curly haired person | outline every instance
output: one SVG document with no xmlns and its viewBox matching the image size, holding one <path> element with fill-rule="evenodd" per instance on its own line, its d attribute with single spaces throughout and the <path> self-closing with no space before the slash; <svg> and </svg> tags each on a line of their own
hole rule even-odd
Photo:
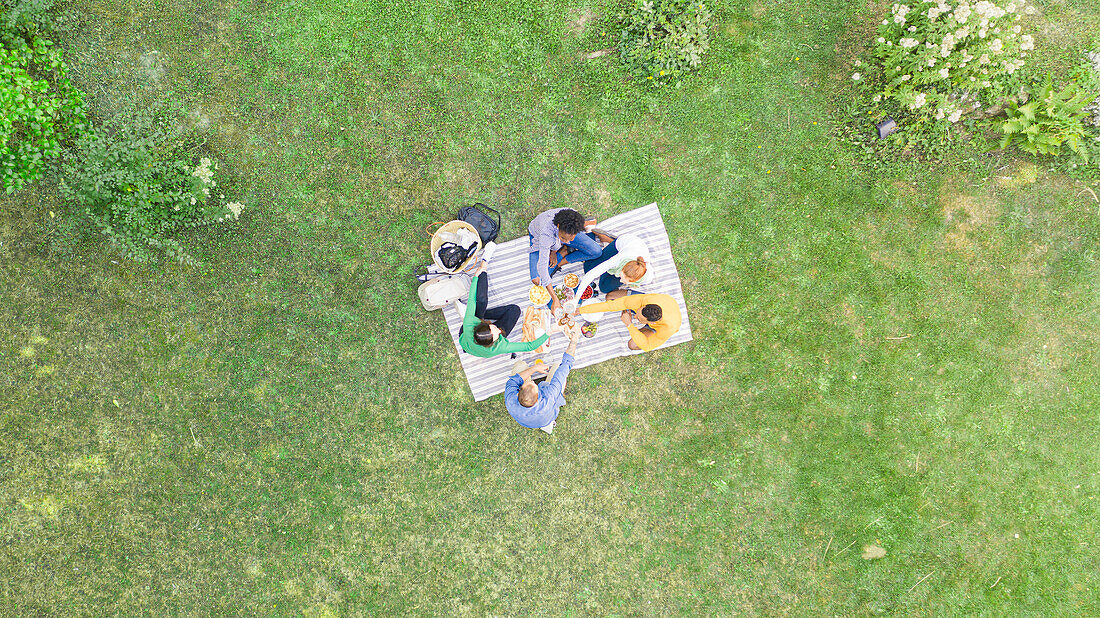
<svg viewBox="0 0 1100 618">
<path fill-rule="evenodd" d="M 551 295 L 551 308 L 555 311 L 560 308 L 560 303 L 552 287 L 551 276 L 566 262 L 582 262 L 599 257 L 604 250 L 594 238 L 584 233 L 586 222 L 584 216 L 577 211 L 569 208 L 558 208 L 545 211 L 536 216 L 529 225 L 529 272 L 533 284 L 545 286 Z M 572 252 L 564 254 L 564 247 L 572 248 Z"/>
</svg>

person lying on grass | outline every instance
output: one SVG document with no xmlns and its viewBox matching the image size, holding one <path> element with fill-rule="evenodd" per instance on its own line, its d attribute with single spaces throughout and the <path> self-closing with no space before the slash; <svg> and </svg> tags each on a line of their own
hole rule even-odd
<svg viewBox="0 0 1100 618">
<path fill-rule="evenodd" d="M 599 281 L 593 290 L 594 295 L 601 293 L 606 294 L 615 290 L 622 289 L 633 291 L 653 283 L 655 276 L 649 264 L 651 259 L 649 249 L 638 235 L 627 233 L 613 238 L 602 232 L 586 234 L 595 240 L 605 240 L 609 242 L 598 257 L 583 262 L 584 275 L 580 280 L 576 290 L 579 296 L 593 281 Z"/>
<path fill-rule="evenodd" d="M 561 305 L 552 287 L 551 276 L 567 261 L 580 262 L 601 256 L 602 248 L 596 240 L 583 232 L 586 224 L 585 218 L 578 211 L 568 208 L 559 208 L 545 211 L 536 216 L 529 225 L 529 272 L 533 284 L 545 286 L 551 295 L 551 309 L 557 311 Z M 562 250 L 567 246 L 574 250 L 567 256 L 563 255 Z"/>
<path fill-rule="evenodd" d="M 682 318 L 677 301 L 667 294 L 632 294 L 625 290 L 618 290 L 608 294 L 606 302 L 586 304 L 575 311 L 573 315 L 621 310 L 620 318 L 626 326 L 631 338 L 628 344 L 628 349 L 650 351 L 658 347 L 670 338 L 681 326 Z M 635 320 L 641 327 L 634 325 Z"/>
<path fill-rule="evenodd" d="M 459 338 L 459 344 L 464 351 L 478 357 L 489 357 L 501 354 L 534 350 L 547 341 L 548 334 L 530 342 L 510 342 L 506 337 L 513 329 L 520 318 L 521 310 L 517 305 L 511 304 L 489 309 L 487 303 L 488 276 L 484 272 L 487 266 L 483 260 L 478 266 L 471 281 L 471 285 Z"/>
<path fill-rule="evenodd" d="M 548 370 L 545 363 L 536 363 L 528 369 L 523 361 L 518 361 L 513 368 L 513 373 L 506 384 L 504 393 L 506 408 L 510 415 L 521 425 L 528 428 L 538 428 L 547 433 L 552 433 L 561 407 L 566 403 L 563 395 L 568 375 L 574 363 L 574 357 L 580 334 L 579 327 L 575 325 L 565 332 L 570 342 L 560 362 Z M 533 374 L 542 372 L 546 374 L 546 380 L 539 384 L 533 382 Z"/>
</svg>

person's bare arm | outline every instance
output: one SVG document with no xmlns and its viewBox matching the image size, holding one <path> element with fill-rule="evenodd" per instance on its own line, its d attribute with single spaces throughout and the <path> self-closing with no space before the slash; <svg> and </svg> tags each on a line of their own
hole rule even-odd
<svg viewBox="0 0 1100 618">
<path fill-rule="evenodd" d="M 521 378 L 525 382 L 531 379 L 535 373 L 547 373 L 548 371 L 545 363 L 535 363 L 530 367 L 518 373 Z"/>
<path fill-rule="evenodd" d="M 547 285 L 545 286 L 551 297 L 551 311 L 556 313 L 561 307 L 560 301 L 552 285 Z"/>
<path fill-rule="evenodd" d="M 580 329 L 579 325 L 575 324 L 566 331 L 566 335 L 570 342 L 566 349 L 565 353 L 575 357 L 576 350 L 580 335 Z"/>
</svg>

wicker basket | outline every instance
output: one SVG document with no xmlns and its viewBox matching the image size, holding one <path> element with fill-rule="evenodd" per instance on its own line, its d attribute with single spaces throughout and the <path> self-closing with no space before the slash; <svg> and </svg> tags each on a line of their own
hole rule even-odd
<svg viewBox="0 0 1100 618">
<path fill-rule="evenodd" d="M 436 222 L 431 225 L 441 225 L 433 232 L 427 231 L 431 238 L 430 251 L 433 261 L 440 270 L 451 273 L 455 273 L 465 270 L 476 260 L 482 249 L 482 244 L 477 231 L 471 224 L 460 220 L 454 220 L 446 223 Z M 448 269 L 441 264 L 437 254 L 443 242 L 440 234 L 449 232 L 454 233 L 461 229 L 466 229 L 473 233 L 477 240 L 476 248 L 460 266 L 454 269 Z"/>
</svg>

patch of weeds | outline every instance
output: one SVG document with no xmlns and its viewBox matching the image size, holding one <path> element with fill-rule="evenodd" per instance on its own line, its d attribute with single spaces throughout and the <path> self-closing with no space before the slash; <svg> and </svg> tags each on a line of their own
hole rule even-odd
<svg viewBox="0 0 1100 618">
<path fill-rule="evenodd" d="M 214 179 L 217 163 L 206 157 L 196 156 L 202 144 L 197 134 L 182 128 L 177 111 L 161 105 L 116 115 L 103 127 L 81 137 L 72 152 L 68 154 L 61 174 L 60 191 L 73 217 L 72 227 L 88 221 L 124 256 L 137 261 L 148 261 L 157 251 L 183 262 L 194 262 L 174 235 L 182 230 L 238 218 L 243 207 L 239 202 L 222 202 L 225 194 L 213 195 L 218 189 Z"/>
</svg>

